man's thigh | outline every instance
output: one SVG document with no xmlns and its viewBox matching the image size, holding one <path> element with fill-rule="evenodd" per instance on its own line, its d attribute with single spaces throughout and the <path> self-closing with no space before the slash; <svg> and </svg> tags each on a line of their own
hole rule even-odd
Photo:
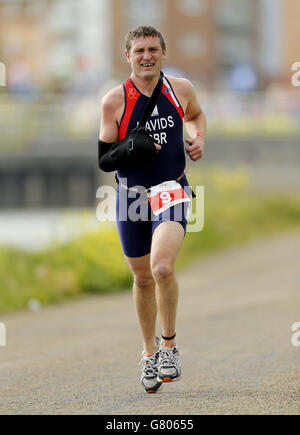
<svg viewBox="0 0 300 435">
<path fill-rule="evenodd" d="M 154 231 L 152 239 L 151 254 L 151 266 L 155 265 L 156 263 L 161 261 L 169 263 L 170 265 L 174 265 L 181 246 L 184 239 L 184 231 L 183 227 L 179 222 L 173 221 L 167 221 L 159 224 Z"/>
<path fill-rule="evenodd" d="M 146 220 L 147 216 L 142 215 L 144 220 L 139 219 L 135 220 L 131 219 L 129 211 L 130 207 L 134 201 L 134 199 L 128 197 L 128 192 L 117 185 L 117 192 L 116 213 L 117 227 L 122 248 L 124 255 L 129 258 L 138 258 L 143 257 L 150 253 L 151 248 L 152 230 L 152 224 L 151 220 Z"/>
</svg>

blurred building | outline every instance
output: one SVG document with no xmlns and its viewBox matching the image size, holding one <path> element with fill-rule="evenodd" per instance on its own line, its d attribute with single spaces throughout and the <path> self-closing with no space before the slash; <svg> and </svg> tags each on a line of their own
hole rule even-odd
<svg viewBox="0 0 300 435">
<path fill-rule="evenodd" d="M 291 70 L 291 65 L 295 62 L 300 62 L 300 51 L 299 47 L 300 35 L 300 2 L 292 0 L 285 0 L 282 4 L 283 11 L 282 38 L 282 75 L 284 82 L 289 82 L 290 78 Z"/>
<path fill-rule="evenodd" d="M 150 24 L 160 29 L 166 38 L 168 52 L 167 67 L 198 81 L 207 90 L 241 90 L 264 89 L 272 82 L 290 85 L 291 64 L 299 60 L 298 42 L 300 38 L 300 1 L 291 0 L 84 0 L 0 0 L 0 60 L 7 65 L 9 81 L 14 85 L 19 82 L 50 83 L 54 88 L 93 90 L 93 86 L 112 76 L 119 79 L 125 78 L 129 69 L 124 57 L 124 37 L 128 30 L 140 24 Z"/>
<path fill-rule="evenodd" d="M 201 87 L 211 90 L 236 90 L 249 91 L 257 89 L 265 89 L 272 81 L 290 87 L 291 66 L 299 57 L 298 42 L 300 38 L 300 3 L 292 0 L 112 0 L 113 50 L 113 73 L 122 78 L 128 74 L 129 69 L 124 57 L 124 36 L 129 29 L 141 24 L 150 24 L 161 30 L 167 42 L 167 67 L 181 71 L 187 76 L 201 83 Z"/>
<path fill-rule="evenodd" d="M 3 61 L 7 74 L 6 88 L 1 88 L 0 99 L 0 153 L 0 208 L 26 207 L 85 206 L 95 203 L 95 192 L 98 185 L 99 170 L 95 158 L 94 142 L 86 138 L 85 129 L 88 122 L 82 113 L 87 111 L 88 103 L 83 100 L 85 95 L 97 94 L 99 84 L 107 79 L 111 72 L 109 50 L 110 0 L 93 1 L 67 0 L 0 0 L 0 61 Z M 73 105 L 64 95 L 78 96 Z M 95 118 L 98 113 L 94 110 Z M 60 97 L 58 93 L 65 94 Z"/>
<path fill-rule="evenodd" d="M 153 25 L 161 31 L 167 42 L 166 70 L 170 73 L 187 76 L 202 90 L 213 91 L 203 95 L 203 106 L 211 123 L 226 119 L 230 122 L 237 116 L 250 116 L 266 109 L 271 116 L 267 121 L 266 132 L 273 131 L 278 122 L 278 101 L 281 105 L 281 120 L 287 132 L 298 131 L 299 107 L 288 94 L 284 97 L 271 90 L 291 87 L 292 64 L 300 61 L 298 48 L 300 39 L 300 2 L 294 0 L 0 0 L 0 67 L 5 74 L 7 87 L 0 86 L 0 153 L 0 207 L 73 206 L 93 204 L 100 173 L 96 160 L 100 112 L 100 96 L 131 73 L 124 55 L 125 34 L 135 26 L 143 24 Z M 232 137 L 225 147 L 222 137 L 222 147 L 217 143 L 209 147 L 206 156 L 207 161 L 221 158 L 222 163 L 237 155 L 241 161 L 270 162 L 268 143 L 257 142 L 257 148 L 252 144 L 252 135 L 244 146 L 238 136 L 234 148 L 230 148 Z M 282 154 L 289 156 L 278 138 L 278 160 L 282 166 Z M 251 90 L 272 91 L 249 96 L 245 105 L 244 93 Z M 293 146 L 294 154 L 290 154 L 290 160 L 297 163 L 298 137 Z M 270 144 L 274 156 L 274 143 L 271 137 Z"/>
<path fill-rule="evenodd" d="M 8 86 L 13 86 L 30 81 L 42 87 L 49 86 L 52 91 L 60 87 L 66 90 L 76 85 L 91 88 L 93 84 L 99 87 L 99 82 L 110 74 L 111 68 L 109 52 L 110 22 L 110 0 L 87 0 L 83 2 L 79 0 L 0 0 L 0 58 L 6 64 L 8 72 Z"/>
</svg>

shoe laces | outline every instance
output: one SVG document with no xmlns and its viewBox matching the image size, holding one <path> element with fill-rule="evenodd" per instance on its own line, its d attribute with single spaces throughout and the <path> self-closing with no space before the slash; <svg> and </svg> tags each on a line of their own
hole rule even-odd
<svg viewBox="0 0 300 435">
<path fill-rule="evenodd" d="M 177 348 L 173 347 L 175 348 L 169 349 L 171 348 L 160 348 L 160 352 L 159 361 L 160 365 L 165 366 L 172 366 L 177 365 L 177 361 L 178 357 L 177 355 L 178 353 Z"/>
<path fill-rule="evenodd" d="M 146 357 L 143 355 L 140 362 L 140 366 L 143 366 L 142 371 L 143 369 L 143 374 L 146 376 L 156 376 L 157 374 L 157 353 L 149 357 Z"/>
</svg>

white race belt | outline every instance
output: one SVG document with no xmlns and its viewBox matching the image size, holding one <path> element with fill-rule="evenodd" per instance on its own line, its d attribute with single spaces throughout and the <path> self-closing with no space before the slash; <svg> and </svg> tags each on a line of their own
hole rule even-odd
<svg viewBox="0 0 300 435">
<path fill-rule="evenodd" d="M 155 216 L 159 215 L 161 213 L 171 207 L 177 204 L 185 202 L 190 202 L 191 200 L 189 196 L 178 182 L 174 180 L 170 180 L 159 184 L 148 189 L 147 192 L 148 199 L 152 210 Z"/>
</svg>

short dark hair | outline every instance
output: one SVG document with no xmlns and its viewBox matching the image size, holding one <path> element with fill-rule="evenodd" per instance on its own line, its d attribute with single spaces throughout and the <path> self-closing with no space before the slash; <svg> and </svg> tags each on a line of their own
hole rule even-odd
<svg viewBox="0 0 300 435">
<path fill-rule="evenodd" d="M 162 50 L 163 52 L 166 48 L 166 45 L 163 37 L 161 33 L 153 27 L 151 26 L 141 25 L 131 30 L 126 34 L 125 41 L 126 50 L 129 52 L 131 47 L 131 41 L 134 39 L 144 37 L 159 37 Z"/>
</svg>

